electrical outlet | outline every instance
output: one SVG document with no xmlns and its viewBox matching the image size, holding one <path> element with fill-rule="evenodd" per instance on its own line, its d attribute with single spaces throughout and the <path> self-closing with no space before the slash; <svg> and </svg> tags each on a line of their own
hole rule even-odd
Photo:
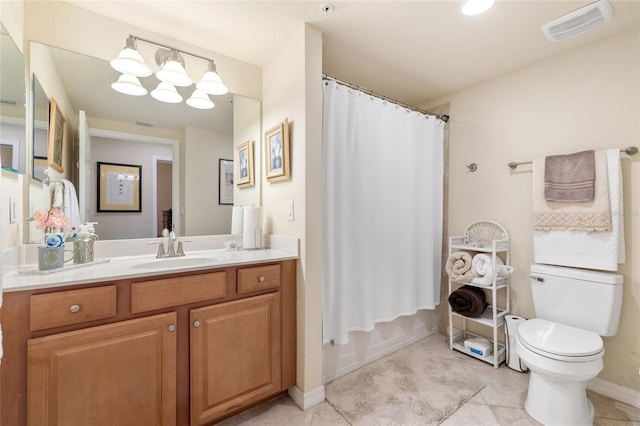
<svg viewBox="0 0 640 426">
<path fill-rule="evenodd" d="M 293 221 L 294 219 L 294 201 L 292 200 L 288 200 L 287 203 L 287 220 L 289 221 Z"/>
</svg>

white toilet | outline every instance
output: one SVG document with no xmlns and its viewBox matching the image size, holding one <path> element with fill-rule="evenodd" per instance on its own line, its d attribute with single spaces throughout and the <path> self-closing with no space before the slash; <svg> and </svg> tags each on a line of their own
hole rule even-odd
<svg viewBox="0 0 640 426">
<path fill-rule="evenodd" d="M 536 318 L 520 323 L 516 337 L 515 348 L 522 361 L 529 367 L 531 374 L 525 408 L 534 419 L 545 425 L 592 425 L 594 417 L 593 406 L 586 396 L 586 383 L 596 377 L 603 368 L 604 345 L 600 336 L 616 335 L 622 306 L 623 276 L 618 274 L 538 264 L 532 264 L 530 278 Z"/>
</svg>

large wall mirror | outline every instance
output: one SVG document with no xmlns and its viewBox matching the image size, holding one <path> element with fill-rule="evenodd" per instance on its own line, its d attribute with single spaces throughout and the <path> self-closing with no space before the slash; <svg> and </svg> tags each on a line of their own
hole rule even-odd
<svg viewBox="0 0 640 426">
<path fill-rule="evenodd" d="M 35 108 L 41 109 L 55 99 L 67 121 L 66 156 L 72 156 L 62 174 L 48 172 L 52 181 L 65 179 L 73 182 L 77 191 L 82 219 L 86 222 L 98 222 L 97 231 L 101 239 L 123 239 L 157 237 L 163 227 L 174 225 L 179 235 L 230 234 L 232 206 L 219 204 L 219 159 L 234 159 L 234 142 L 239 136 L 260 139 L 260 101 L 232 94 L 211 97 L 216 106 L 211 110 L 197 110 L 185 104 L 171 104 L 159 102 L 150 96 L 129 96 L 114 91 L 110 86 L 120 75 L 105 60 L 31 41 L 30 56 Z M 109 165 L 108 171 L 133 166 L 140 172 L 140 210 L 105 211 L 98 204 L 101 188 L 98 176 L 98 163 Z M 36 133 L 43 121 L 34 110 L 33 178 L 30 182 L 29 205 L 36 206 L 46 203 L 47 191 L 43 191 L 41 170 L 36 166 L 42 163 L 42 142 Z M 150 93 L 158 83 L 154 75 L 140 80 Z M 253 191 L 254 197 L 241 203 L 261 205 L 259 191 Z M 42 237 L 30 228 L 28 240 L 37 244 Z M 189 97 L 189 88 L 178 88 L 185 99 Z M 233 195 L 243 196 L 236 187 Z"/>
<path fill-rule="evenodd" d="M 26 165 L 26 135 L 25 124 L 26 110 L 25 63 L 23 55 L 0 22 L 0 152 L 3 169 L 15 172 L 25 173 Z"/>
</svg>

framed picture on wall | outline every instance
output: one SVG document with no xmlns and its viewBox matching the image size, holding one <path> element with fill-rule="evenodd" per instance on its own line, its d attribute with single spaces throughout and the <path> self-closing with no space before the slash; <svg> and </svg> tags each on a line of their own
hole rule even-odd
<svg viewBox="0 0 640 426">
<path fill-rule="evenodd" d="M 141 212 L 141 166 L 113 163 L 97 162 L 97 212 Z"/>
<path fill-rule="evenodd" d="M 288 134 L 288 118 L 265 132 L 265 144 L 266 177 L 268 182 L 290 179 L 289 135 Z"/>
<path fill-rule="evenodd" d="M 61 174 L 64 170 L 62 165 L 63 161 L 63 146 L 66 129 L 66 121 L 55 99 L 52 97 L 50 100 L 50 105 L 48 141 L 47 165 Z"/>
<path fill-rule="evenodd" d="M 235 180 L 238 188 L 254 187 L 254 144 L 252 140 L 249 140 L 236 146 L 235 150 L 236 178 Z"/>
<path fill-rule="evenodd" d="M 233 160 L 223 159 L 219 159 L 219 205 L 233 205 L 233 198 L 234 182 L 233 177 L 234 173 Z"/>
</svg>

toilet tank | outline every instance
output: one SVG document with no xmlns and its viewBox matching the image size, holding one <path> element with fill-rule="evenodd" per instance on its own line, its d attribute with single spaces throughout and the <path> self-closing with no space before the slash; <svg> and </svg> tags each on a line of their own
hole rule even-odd
<svg viewBox="0 0 640 426">
<path fill-rule="evenodd" d="M 539 264 L 532 264 L 530 270 L 530 279 L 535 312 L 537 317 L 592 331 L 602 336 L 612 336 L 616 334 L 621 313 L 623 286 L 623 276 L 619 274 L 581 269 Z"/>
</svg>

